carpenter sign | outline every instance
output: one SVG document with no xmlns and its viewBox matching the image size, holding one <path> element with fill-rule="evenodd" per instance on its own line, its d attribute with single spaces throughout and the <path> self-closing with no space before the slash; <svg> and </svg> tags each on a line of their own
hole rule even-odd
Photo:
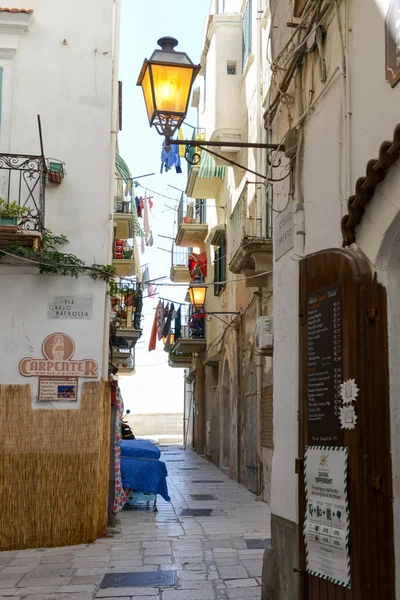
<svg viewBox="0 0 400 600">
<path fill-rule="evenodd" d="M 56 296 L 47 299 L 47 319 L 82 320 L 89 320 L 92 318 L 93 308 L 93 297 L 89 295 L 76 295 L 64 296 Z"/>
<path fill-rule="evenodd" d="M 391 0 L 385 23 L 386 53 L 386 78 L 393 88 L 397 84 L 400 79 L 400 0 Z"/>
<path fill-rule="evenodd" d="M 304 464 L 306 500 L 306 512 L 304 524 L 304 537 L 306 548 L 306 569 L 309 574 L 322 578 L 340 586 L 350 588 L 349 523 L 349 517 L 347 489 L 348 450 L 344 447 L 311 446 L 306 449 Z"/>
<path fill-rule="evenodd" d="M 73 402 L 78 400 L 78 378 L 98 378 L 98 365 L 96 361 L 90 359 L 82 360 L 72 360 L 75 352 L 75 344 L 72 338 L 64 333 L 55 333 L 47 337 L 44 341 L 42 347 L 44 358 L 24 358 L 20 363 L 19 367 L 21 375 L 28 377 L 39 377 L 39 386 L 38 401 L 60 401 Z"/>
<path fill-rule="evenodd" d="M 274 226 L 274 243 L 275 241 L 274 256 L 275 260 L 277 260 L 287 252 L 294 247 L 294 227 L 293 206 L 290 202 L 286 209 L 281 213 L 275 217 Z"/>
</svg>

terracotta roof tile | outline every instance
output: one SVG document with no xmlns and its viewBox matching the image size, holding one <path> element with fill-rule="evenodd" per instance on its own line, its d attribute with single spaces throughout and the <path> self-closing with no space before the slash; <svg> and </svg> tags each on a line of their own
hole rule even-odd
<svg viewBox="0 0 400 600">
<path fill-rule="evenodd" d="M 0 12 L 20 13 L 30 14 L 33 13 L 33 9 L 24 9 L 12 8 L 0 7 Z"/>
<path fill-rule="evenodd" d="M 355 194 L 349 197 L 348 202 L 348 214 L 343 217 L 341 224 L 343 239 L 343 247 L 348 246 L 356 241 L 356 229 L 361 221 L 367 205 L 374 194 L 376 186 L 384 179 L 391 165 L 399 159 L 400 155 L 400 123 L 394 128 L 393 139 L 382 143 L 379 150 L 379 158 L 368 161 L 366 168 L 366 176 L 359 178 L 356 183 L 355 190 Z"/>
</svg>

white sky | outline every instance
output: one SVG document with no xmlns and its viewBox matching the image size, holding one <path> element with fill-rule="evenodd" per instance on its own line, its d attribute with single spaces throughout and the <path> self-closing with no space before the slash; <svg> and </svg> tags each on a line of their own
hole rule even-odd
<svg viewBox="0 0 400 600">
<path fill-rule="evenodd" d="M 169 277 L 171 262 L 170 254 L 157 248 L 170 249 L 172 241 L 161 237 L 174 235 L 174 221 L 176 213 L 165 206 L 178 206 L 180 192 L 170 188 L 168 184 L 184 190 L 187 179 L 187 163 L 182 159 L 182 174 L 176 174 L 174 170 L 160 176 L 162 137 L 158 135 L 154 128 L 150 129 L 146 112 L 141 88 L 135 85 L 144 59 L 149 57 L 157 46 L 157 39 L 167 35 L 175 37 L 180 41 L 177 50 L 185 51 L 194 63 L 199 63 L 204 19 L 209 9 L 209 0 L 172 0 L 168 3 L 162 0 L 122 0 L 122 16 L 119 78 L 123 83 L 123 129 L 118 136 L 120 153 L 128 165 L 134 177 L 153 172 L 157 175 L 140 180 L 142 184 L 160 193 L 175 198 L 176 202 L 152 194 L 154 205 L 150 222 L 154 239 L 153 248 L 146 248 L 144 255 L 139 250 L 142 265 L 149 264 L 151 279 L 165 276 Z M 163 349 L 162 341 L 158 342 L 156 351 L 148 352 L 148 343 L 154 317 L 154 309 L 159 299 L 144 299 L 143 335 L 136 346 L 136 375 L 121 378 L 121 386 L 125 407 L 136 413 L 181 412 L 183 408 L 183 369 L 171 369 L 167 363 L 168 355 Z M 159 296 L 182 302 L 186 294 L 186 287 L 160 287 L 158 289 Z M 195 124 L 196 116 L 192 108 L 187 117 L 189 123 Z M 137 195 L 144 195 L 144 189 L 137 187 Z M 167 278 L 163 283 L 170 283 Z"/>
</svg>

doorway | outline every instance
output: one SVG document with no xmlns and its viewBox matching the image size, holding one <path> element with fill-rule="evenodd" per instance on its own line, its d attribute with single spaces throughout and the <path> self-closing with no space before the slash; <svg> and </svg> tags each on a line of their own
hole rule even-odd
<svg viewBox="0 0 400 600">
<path fill-rule="evenodd" d="M 222 450 L 221 455 L 222 459 L 221 463 L 221 467 L 229 476 L 230 466 L 231 442 L 231 385 L 231 380 L 229 364 L 228 360 L 225 360 L 223 371 L 222 392 L 222 416 L 221 420 L 222 434 Z"/>
<path fill-rule="evenodd" d="M 371 275 L 368 263 L 353 251 L 334 249 L 307 256 L 300 264 L 300 286 L 299 409 L 299 457 L 297 461 L 297 472 L 299 476 L 299 502 L 300 598 L 306 600 L 374 600 L 378 598 L 394 600 L 394 576 L 392 478 L 391 472 L 386 291 Z M 306 509 L 311 513 L 314 507 L 307 502 L 309 483 L 305 486 L 305 474 L 309 468 L 309 460 L 305 463 L 306 449 L 311 446 L 327 460 L 328 456 L 343 452 L 348 458 L 344 474 L 348 495 L 349 534 L 342 548 L 346 555 L 346 584 L 326 574 L 330 568 L 333 573 L 338 572 L 335 552 L 330 551 L 329 540 L 325 548 L 320 543 L 322 537 L 314 531 L 313 538 L 311 519 L 306 520 Z M 353 379 L 359 390 L 353 405 L 357 421 L 344 421 L 341 384 Z M 322 564 L 327 556 L 330 561 L 317 570 L 309 568 L 311 564 Z M 321 475 L 317 472 L 317 482 L 324 482 L 324 469 Z"/>
</svg>

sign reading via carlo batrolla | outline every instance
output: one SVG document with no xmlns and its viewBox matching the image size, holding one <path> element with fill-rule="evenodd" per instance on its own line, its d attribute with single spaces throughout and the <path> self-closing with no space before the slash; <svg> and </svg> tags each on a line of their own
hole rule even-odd
<svg viewBox="0 0 400 600">
<path fill-rule="evenodd" d="M 385 23 L 386 51 L 386 78 L 393 88 L 399 81 L 400 79 L 400 0 L 391 0 Z"/>
<path fill-rule="evenodd" d="M 340 420 L 342 401 L 341 395 L 342 375 L 342 297 L 341 284 L 337 283 L 328 287 L 309 293 L 307 300 L 307 334 L 308 368 L 308 445 L 327 445 L 331 446 L 342 445 L 344 438 Z"/>
<path fill-rule="evenodd" d="M 39 377 L 38 401 L 47 402 L 61 401 L 68 402 L 74 402 L 78 400 L 78 378 L 98 378 L 98 365 L 96 361 L 90 359 L 80 360 L 72 360 L 75 350 L 75 344 L 73 339 L 65 333 L 58 332 L 50 335 L 43 341 L 42 351 L 45 358 L 25 358 L 20 362 L 19 369 L 22 376 L 29 377 Z"/>
<path fill-rule="evenodd" d="M 55 296 L 47 299 L 47 318 L 50 319 L 77 320 L 89 320 L 92 318 L 93 310 L 93 297 L 88 295 L 79 295 L 67 296 Z"/>
</svg>

